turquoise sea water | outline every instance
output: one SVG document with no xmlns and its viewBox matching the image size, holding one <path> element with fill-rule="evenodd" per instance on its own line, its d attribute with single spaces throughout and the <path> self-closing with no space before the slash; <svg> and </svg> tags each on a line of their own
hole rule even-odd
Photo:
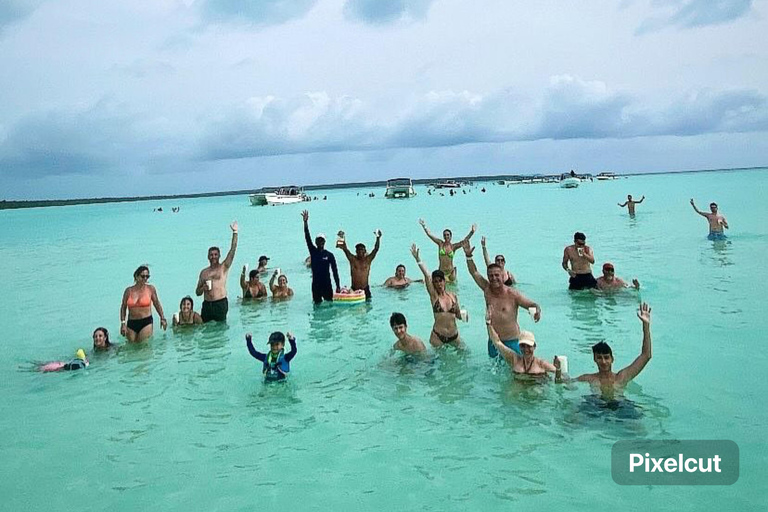
<svg viewBox="0 0 768 512">
<path fill-rule="evenodd" d="M 414 199 L 393 201 L 353 190 L 327 191 L 328 200 L 282 207 L 249 207 L 247 196 L 0 211 L 5 287 L 0 302 L 5 373 L 0 411 L 0 489 L 4 510 L 251 510 L 264 507 L 292 510 L 528 510 L 532 509 L 601 510 L 642 507 L 651 510 L 756 510 L 765 508 L 767 396 L 765 339 L 768 230 L 767 171 L 646 176 L 587 184 L 570 191 L 553 185 L 479 186 L 455 197 L 428 196 L 422 187 Z M 513 384 L 506 369 L 488 363 L 482 294 L 468 275 L 462 253 L 457 254 L 459 298 L 472 317 L 460 327 L 467 353 L 441 352 L 433 364 L 409 364 L 389 352 L 394 339 L 387 322 L 393 310 L 407 314 L 410 331 L 427 341 L 432 323 L 429 300 L 421 283 L 399 292 L 374 287 L 371 305 L 312 307 L 300 211 L 308 206 L 312 233 L 346 230 L 348 241 L 372 245 L 374 228 L 384 231 L 370 281 L 381 284 L 404 261 L 412 278 L 419 272 L 407 249 L 415 241 L 430 268 L 437 265 L 437 251 L 416 222 L 422 216 L 435 234 L 450 226 L 458 239 L 477 221 L 476 245 L 485 234 L 491 254 L 503 253 L 523 292 L 543 306 L 540 324 L 521 314 L 521 325 L 536 332 L 538 357 L 568 354 L 571 375 L 595 371 L 589 346 L 603 338 L 613 345 L 617 370 L 632 361 L 640 351 L 641 327 L 635 314 L 640 298 L 653 306 L 654 358 L 625 394 L 635 404 L 632 414 L 598 409 L 587 399 L 588 389 Z M 230 246 L 229 221 L 240 222 L 240 244 L 229 281 L 229 323 L 176 332 L 156 330 L 150 342 L 127 347 L 118 334 L 120 298 L 138 264 L 148 263 L 168 319 L 184 295 L 192 294 L 209 245 Z M 611 447 L 616 440 L 633 439 L 731 439 L 741 447 L 741 477 L 730 487 L 620 487 L 611 480 Z M 584 231 L 599 263 L 610 260 L 624 279 L 639 277 L 643 291 L 611 297 L 569 293 L 560 259 L 576 230 Z M 297 296 L 290 302 L 240 305 L 237 273 L 246 261 L 253 268 L 259 255 L 267 253 L 289 278 Z M 259 363 L 248 355 L 243 334 L 251 330 L 259 347 L 273 330 L 294 331 L 300 347 L 287 385 L 262 384 Z M 92 356 L 88 371 L 56 374 L 29 372 L 30 361 L 69 359 L 79 346 L 90 350 L 92 329 L 104 324 L 121 346 L 107 355 Z M 687 204 L 692 196 L 702 210 L 715 199 L 731 225 L 727 243 L 706 241 L 707 225 Z M 647 197 L 634 220 L 615 204 L 630 194 Z M 337 250 L 342 282 L 349 282 L 348 263 Z"/>
</svg>

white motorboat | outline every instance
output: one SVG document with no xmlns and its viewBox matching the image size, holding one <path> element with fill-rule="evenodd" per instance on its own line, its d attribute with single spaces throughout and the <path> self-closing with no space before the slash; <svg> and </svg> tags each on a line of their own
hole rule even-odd
<svg viewBox="0 0 768 512">
<path fill-rule="evenodd" d="M 615 173 L 609 172 L 600 172 L 596 177 L 596 179 L 601 181 L 608 180 L 612 180 L 617 179 L 617 177 Z"/>
<path fill-rule="evenodd" d="M 453 180 L 447 180 L 442 182 L 438 182 L 433 185 L 435 189 L 450 188 L 459 188 L 462 186 L 461 183 L 457 182 Z"/>
<path fill-rule="evenodd" d="M 295 186 L 286 186 L 275 188 L 266 188 L 254 194 L 249 195 L 250 204 L 254 206 L 274 205 L 298 203 L 308 200 L 302 188 Z"/>
<path fill-rule="evenodd" d="M 385 198 L 409 198 L 416 195 L 411 178 L 395 178 L 387 181 L 387 186 L 385 194 Z"/>
</svg>

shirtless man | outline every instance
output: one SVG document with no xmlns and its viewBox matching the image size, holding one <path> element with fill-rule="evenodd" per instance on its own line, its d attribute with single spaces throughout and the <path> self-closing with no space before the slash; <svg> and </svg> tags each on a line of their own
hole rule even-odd
<svg viewBox="0 0 768 512">
<path fill-rule="evenodd" d="M 406 277 L 406 268 L 404 264 L 399 264 L 396 268 L 394 276 L 388 278 L 383 284 L 383 286 L 389 288 L 402 289 L 408 287 L 411 283 L 416 282 L 420 282 L 424 281 L 420 279 L 414 280 Z"/>
<path fill-rule="evenodd" d="M 230 226 L 232 233 L 231 247 L 224 261 L 220 264 L 220 250 L 217 246 L 208 249 L 208 258 L 210 265 L 201 271 L 196 288 L 196 296 L 205 295 L 201 311 L 202 322 L 217 321 L 226 321 L 228 309 L 228 303 L 226 287 L 226 280 L 236 252 L 238 237 L 238 224 L 235 220 Z"/>
<path fill-rule="evenodd" d="M 593 359 L 597 366 L 599 372 L 580 376 L 575 380 L 589 383 L 595 389 L 599 389 L 604 398 L 612 399 L 616 392 L 620 391 L 643 370 L 652 357 L 652 344 L 650 327 L 651 319 L 651 309 L 647 303 L 642 303 L 637 314 L 642 323 L 643 333 L 641 354 L 628 366 L 617 373 L 612 372 L 612 366 L 614 359 L 610 346 L 604 342 L 599 342 L 592 347 Z M 554 364 L 557 369 L 556 378 L 560 372 L 560 363 L 557 359 Z"/>
<path fill-rule="evenodd" d="M 393 313 L 390 318 L 390 326 L 397 339 L 392 348 L 403 352 L 409 355 L 424 355 L 427 350 L 425 345 L 422 340 L 407 333 L 407 322 L 405 316 L 401 313 Z"/>
<path fill-rule="evenodd" d="M 569 290 L 578 290 L 596 288 L 597 282 L 592 274 L 591 265 L 595 263 L 595 259 L 592 249 L 586 245 L 586 236 L 580 232 L 574 233 L 574 244 L 565 247 L 562 262 L 562 268 L 570 275 L 569 284 Z"/>
<path fill-rule="evenodd" d="M 487 266 L 487 280 L 480 274 L 473 259 L 474 248 L 467 243 L 464 247 L 469 272 L 484 294 L 486 306 L 493 309 L 492 326 L 504 345 L 521 355 L 521 351 L 518 344 L 520 332 L 518 321 L 518 308 L 535 308 L 534 321 L 538 323 L 541 313 L 541 309 L 538 304 L 526 297 L 516 289 L 504 285 L 504 272 L 501 266 L 494 263 Z M 490 338 L 488 344 L 488 353 L 490 357 L 498 357 L 499 353 Z"/>
<path fill-rule="evenodd" d="M 369 284 L 369 276 L 372 262 L 378 253 L 380 246 L 381 231 L 377 229 L 375 244 L 372 251 L 369 255 L 364 244 L 359 243 L 355 246 L 356 252 L 354 255 L 348 249 L 346 242 L 342 237 L 336 245 L 342 250 L 350 263 L 351 279 L 351 288 L 354 290 L 364 290 L 367 301 L 371 299 L 371 294 Z"/>
<path fill-rule="evenodd" d="M 630 287 L 627 283 L 618 277 L 615 276 L 615 270 L 613 264 L 609 262 L 605 262 L 602 267 L 603 275 L 597 279 L 597 289 L 605 291 L 613 291 Z M 632 285 L 634 289 L 640 289 L 640 283 L 636 278 L 632 280 Z"/>
<path fill-rule="evenodd" d="M 694 199 L 690 199 L 690 203 L 696 212 L 707 219 L 709 227 L 708 240 L 718 240 L 725 239 L 724 228 L 729 230 L 729 226 L 724 216 L 718 212 L 718 206 L 715 202 L 710 203 L 710 213 L 706 213 L 699 210 L 694 203 Z"/>
<path fill-rule="evenodd" d="M 623 207 L 628 207 L 628 212 L 630 216 L 635 216 L 635 205 L 642 203 L 646 196 L 644 196 L 638 201 L 633 201 L 632 195 L 627 195 L 627 201 L 623 204 L 618 203 L 618 206 Z"/>
</svg>

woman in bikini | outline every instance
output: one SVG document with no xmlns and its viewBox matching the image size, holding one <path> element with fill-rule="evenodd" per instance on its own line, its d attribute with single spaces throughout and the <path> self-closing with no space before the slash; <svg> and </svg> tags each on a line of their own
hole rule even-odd
<svg viewBox="0 0 768 512">
<path fill-rule="evenodd" d="M 143 265 L 135 269 L 134 276 L 135 284 L 125 289 L 120 309 L 121 335 L 125 336 L 129 342 L 142 342 L 153 334 L 152 304 L 160 316 L 162 330 L 167 329 L 167 323 L 155 287 L 147 283 L 150 273 L 147 266 Z"/>
<path fill-rule="evenodd" d="M 244 265 L 240 278 L 240 284 L 243 294 L 243 299 L 254 299 L 267 298 L 267 292 L 266 287 L 260 280 L 260 276 L 259 271 L 255 269 L 250 271 L 248 276 L 249 278 L 247 282 L 245 278 L 246 268 Z"/>
<path fill-rule="evenodd" d="M 467 243 L 476 231 L 477 227 L 474 223 L 469 233 L 464 239 L 456 243 L 452 243 L 452 232 L 449 228 L 444 230 L 442 240 L 433 235 L 428 229 L 424 220 L 419 218 L 419 222 L 423 228 L 426 234 L 432 241 L 438 245 L 439 249 L 439 268 L 445 275 L 448 282 L 456 282 L 456 268 L 453 263 L 453 259 L 455 250 Z"/>
<path fill-rule="evenodd" d="M 516 379 L 530 380 L 532 378 L 544 378 L 548 372 L 556 373 L 556 368 L 553 364 L 538 358 L 534 357 L 534 353 L 536 345 L 535 338 L 532 332 L 521 330 L 519 336 L 519 346 L 523 355 L 521 356 L 502 343 L 497 332 L 493 327 L 491 321 L 493 312 L 491 307 L 488 307 L 486 315 L 486 322 L 489 338 L 510 367 Z"/>
<path fill-rule="evenodd" d="M 181 299 L 179 312 L 173 316 L 173 327 L 184 325 L 195 325 L 202 324 L 203 322 L 201 315 L 194 311 L 194 304 L 193 300 L 190 296 L 186 296 Z"/>
<path fill-rule="evenodd" d="M 504 284 L 511 287 L 516 284 L 516 281 L 513 274 L 506 270 L 505 265 L 505 256 L 499 254 L 494 257 L 494 262 L 501 267 L 503 272 Z M 481 239 L 481 243 L 484 259 L 486 266 L 489 266 L 491 263 L 488 251 L 486 245 L 486 238 L 483 236 Z"/>
<path fill-rule="evenodd" d="M 278 275 L 278 270 L 275 270 L 270 280 L 269 285 L 273 298 L 289 298 L 293 296 L 294 292 L 288 285 L 288 280 L 286 276 L 282 274 Z M 275 285 L 275 281 L 277 281 L 277 285 Z"/>
<path fill-rule="evenodd" d="M 462 317 L 457 295 L 446 291 L 446 283 L 444 271 L 438 270 L 432 272 L 431 277 L 425 264 L 420 260 L 419 249 L 413 243 L 411 252 L 424 276 L 424 280 L 432 305 L 434 316 L 434 323 L 429 342 L 435 349 L 445 345 L 451 345 L 457 348 L 463 348 L 459 335 L 456 319 Z"/>
</svg>

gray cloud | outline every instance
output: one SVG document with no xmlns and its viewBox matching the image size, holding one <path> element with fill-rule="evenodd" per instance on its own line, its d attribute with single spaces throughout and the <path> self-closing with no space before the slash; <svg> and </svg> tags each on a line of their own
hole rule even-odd
<svg viewBox="0 0 768 512">
<path fill-rule="evenodd" d="M 165 159 L 171 151 L 177 157 L 184 152 L 183 146 L 174 144 L 166 134 L 173 133 L 172 129 L 165 127 L 162 119 L 145 118 L 127 113 L 124 106 L 107 101 L 102 101 L 86 109 L 68 111 L 54 110 L 29 114 L 9 127 L 0 141 L 0 168 L 4 176 L 11 177 L 38 178 L 47 176 L 81 174 L 86 175 L 151 169 L 154 161 Z"/>
<path fill-rule="evenodd" d="M 483 97 L 466 92 L 431 92 L 411 107 L 395 113 L 390 120 L 375 117 L 362 103 L 348 98 L 332 99 L 323 93 L 309 95 L 297 100 L 281 100 L 274 98 L 255 98 L 206 122 L 199 145 L 200 159 L 213 160 L 285 154 L 456 146 L 471 143 L 580 139 L 625 138 L 665 135 L 689 136 L 707 133 L 768 131 L 768 98 L 755 91 L 700 91 L 672 101 L 665 106 L 650 107 L 628 93 L 610 91 L 602 82 L 587 82 L 568 76 L 554 77 L 540 100 L 535 101 L 504 91 Z"/>
<path fill-rule="evenodd" d="M 200 14 L 204 23 L 230 23 L 260 26 L 278 25 L 294 19 L 303 17 L 316 4 L 317 0 L 204 0 L 199 3 Z"/>
<path fill-rule="evenodd" d="M 657 31 L 669 26 L 681 28 L 691 28 L 729 23 L 747 15 L 751 12 L 753 0 L 674 0 L 670 2 L 655 2 L 654 5 L 663 7 L 669 11 L 665 14 L 647 19 L 638 27 L 636 34 L 642 34 Z"/>
<path fill-rule="evenodd" d="M 44 0 L 3 0 L 0 4 L 0 36 L 5 28 L 10 25 L 18 22 L 29 16 L 42 4 Z"/>
<path fill-rule="evenodd" d="M 425 19 L 429 9 L 434 0 L 347 0 L 344 6 L 344 12 L 346 17 L 352 20 L 370 24 L 387 24 L 397 22 L 401 20 L 421 20 Z"/>
</svg>

